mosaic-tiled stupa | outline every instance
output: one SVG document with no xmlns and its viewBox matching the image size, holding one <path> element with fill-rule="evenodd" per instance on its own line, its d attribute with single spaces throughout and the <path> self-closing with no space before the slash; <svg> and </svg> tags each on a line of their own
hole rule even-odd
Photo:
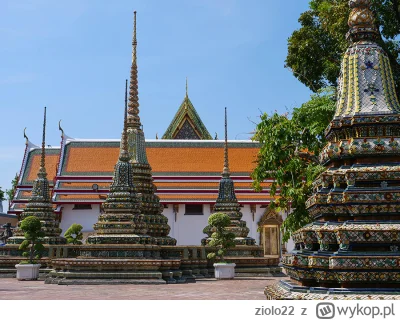
<svg viewBox="0 0 400 320">
<path fill-rule="evenodd" d="M 110 187 L 110 192 L 102 205 L 104 212 L 99 216 L 98 221 L 94 226 L 95 234 L 88 237 L 87 242 L 91 244 L 150 244 L 153 242 L 152 237 L 146 235 L 147 229 L 143 214 L 140 214 L 139 199 L 133 183 L 133 169 L 129 161 L 130 159 L 128 152 L 127 135 L 127 82 L 126 80 L 124 123 L 120 146 L 120 153 L 118 161 L 115 166 L 113 181 Z"/>
<path fill-rule="evenodd" d="M 153 237 L 153 243 L 157 245 L 176 245 L 176 239 L 169 237 L 170 227 L 168 224 L 168 218 L 162 215 L 163 206 L 160 202 L 159 197 L 155 194 L 156 188 L 153 182 L 151 167 L 147 159 L 144 134 L 139 115 L 138 78 L 138 72 L 136 51 L 137 49 L 136 26 L 136 10 L 134 16 L 134 22 L 132 61 L 130 76 L 129 98 L 127 126 L 128 144 L 128 148 L 130 160 L 133 170 L 133 182 L 135 190 L 138 195 L 140 204 L 140 212 L 144 215 L 144 219 L 146 226 L 147 234 Z"/>
<path fill-rule="evenodd" d="M 44 112 L 43 132 L 40 167 L 36 179 L 33 184 L 32 191 L 29 201 L 24 210 L 19 216 L 19 221 L 18 226 L 14 231 L 14 236 L 7 240 L 7 244 L 20 244 L 24 239 L 24 232 L 19 227 L 22 220 L 29 216 L 35 216 L 39 218 L 42 224 L 42 231 L 46 234 L 42 241 L 45 244 L 66 244 L 66 239 L 60 236 L 62 230 L 59 228 L 59 219 L 54 212 L 53 206 L 51 200 L 50 192 L 45 163 L 45 150 L 46 116 L 46 106 Z"/>
<path fill-rule="evenodd" d="M 400 299 L 400 113 L 400 106 L 395 91 L 395 86 L 388 56 L 377 43 L 380 38 L 379 30 L 375 23 L 369 0 L 350 0 L 349 4 L 351 8 L 348 37 L 350 45 L 343 58 L 339 82 L 337 106 L 334 118 L 326 130 L 327 144 L 320 156 L 320 160 L 328 169 L 314 181 L 314 192 L 307 202 L 307 207 L 314 222 L 298 230 L 293 236 L 297 248 L 291 253 L 283 257 L 283 265 L 291 280 L 266 288 L 265 293 L 269 299 Z"/>
<path fill-rule="evenodd" d="M 226 107 L 225 110 L 225 134 L 224 157 L 224 166 L 221 179 L 219 185 L 218 197 L 214 207 L 213 213 L 224 213 L 228 215 L 231 220 L 231 226 L 226 228 L 236 236 L 234 241 L 238 245 L 255 245 L 255 239 L 248 237 L 249 229 L 246 225 L 245 221 L 241 220 L 242 216 L 240 209 L 240 205 L 238 202 L 235 194 L 234 183 L 230 176 L 228 153 L 227 132 L 227 120 Z M 202 245 L 206 245 L 211 240 L 211 236 L 213 232 L 212 227 L 208 226 L 202 231 L 209 236 L 201 240 Z"/>
</svg>

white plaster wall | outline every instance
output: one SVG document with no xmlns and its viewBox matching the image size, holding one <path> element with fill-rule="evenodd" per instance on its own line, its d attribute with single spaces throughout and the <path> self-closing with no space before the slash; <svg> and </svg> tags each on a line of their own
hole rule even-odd
<svg viewBox="0 0 400 320">
<path fill-rule="evenodd" d="M 60 226 L 62 230 L 62 235 L 74 222 L 83 226 L 83 232 L 93 232 L 93 226 L 97 221 L 100 214 L 100 205 L 96 204 L 92 204 L 92 210 L 73 210 L 73 205 L 63 205 L 62 214 L 62 220 Z"/>
<path fill-rule="evenodd" d="M 164 209 L 163 213 L 168 219 L 168 223 L 171 228 L 169 235 L 177 240 L 177 245 L 201 245 L 201 239 L 206 236 L 202 231 L 208 223 L 208 218 L 211 213 L 209 204 L 203 204 L 203 215 L 185 215 L 185 204 L 179 204 L 179 211 L 177 215 L 177 220 L 175 223 L 175 215 L 173 211 L 173 204 Z M 62 220 L 60 226 L 62 229 L 62 234 L 69 228 L 72 223 L 77 223 L 83 225 L 83 232 L 88 233 L 93 232 L 93 225 L 97 222 L 100 211 L 100 205 L 92 205 L 92 210 L 73 210 L 73 205 L 63 205 L 62 216 Z M 256 212 L 254 218 L 254 222 L 250 209 L 250 205 L 245 205 L 240 209 L 243 215 L 242 220 L 246 221 L 247 227 L 250 229 L 249 236 L 255 239 L 257 245 L 260 245 L 260 233 L 257 231 L 259 222 L 265 210 L 258 205 L 256 207 Z M 285 246 L 290 253 L 294 248 L 294 243 L 291 238 Z M 286 218 L 285 212 L 282 219 Z"/>
<path fill-rule="evenodd" d="M 258 207 L 257 205 L 256 210 L 254 217 L 254 221 L 253 222 L 253 217 L 251 212 L 250 205 L 244 205 L 241 209 L 241 211 L 243 215 L 242 220 L 246 221 L 247 226 L 250 230 L 248 236 L 254 238 L 256 241 L 256 245 L 260 245 L 260 233 L 257 231 L 258 227 L 258 223 L 263 213 L 263 209 L 261 209 L 259 205 Z"/>
<path fill-rule="evenodd" d="M 169 203 L 168 207 L 163 210 L 162 214 L 168 218 L 168 223 L 171 228 L 170 231 L 169 236 L 176 239 L 175 234 L 175 224 L 174 222 L 175 216 L 173 212 L 173 205 Z"/>
<path fill-rule="evenodd" d="M 175 223 L 174 218 L 168 221 L 171 227 L 171 232 L 173 229 L 173 236 L 177 241 L 177 245 L 200 245 L 202 237 L 203 238 L 207 236 L 201 231 L 208 225 L 208 218 L 210 215 L 210 205 L 206 204 L 203 205 L 203 215 L 185 215 L 185 205 L 180 203 L 179 207 L 179 211 L 177 215 L 177 220 Z"/>
</svg>

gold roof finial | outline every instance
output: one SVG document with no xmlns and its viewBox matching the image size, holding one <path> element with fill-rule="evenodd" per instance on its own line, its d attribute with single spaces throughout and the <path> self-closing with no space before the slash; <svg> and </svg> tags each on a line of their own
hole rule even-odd
<svg viewBox="0 0 400 320">
<path fill-rule="evenodd" d="M 188 96 L 188 79 L 186 76 L 186 99 Z"/>
<path fill-rule="evenodd" d="M 227 133 L 227 109 L 225 106 L 225 136 L 224 153 L 224 162 L 223 175 L 225 176 L 229 176 L 230 172 L 229 169 L 228 154 L 228 150 Z"/>
<path fill-rule="evenodd" d="M 141 130 L 141 126 L 139 114 L 139 109 L 138 86 L 138 79 L 137 56 L 137 47 L 136 24 L 136 11 L 134 11 L 134 25 L 132 47 L 132 62 L 130 76 L 129 98 L 128 119 L 128 127 L 134 128 L 140 130 Z"/>
</svg>

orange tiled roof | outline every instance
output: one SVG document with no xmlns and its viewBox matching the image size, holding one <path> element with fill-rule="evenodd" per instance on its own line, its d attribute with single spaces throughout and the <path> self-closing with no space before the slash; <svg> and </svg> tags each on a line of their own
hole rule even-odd
<svg viewBox="0 0 400 320">
<path fill-rule="evenodd" d="M 70 194 L 66 195 L 62 194 L 63 195 L 58 195 L 58 199 L 61 200 L 69 200 L 73 199 L 80 200 L 97 200 L 102 199 L 107 196 L 105 195 L 107 194 Z"/>
<path fill-rule="evenodd" d="M 219 181 L 211 182 L 204 182 L 200 181 L 192 182 L 176 181 L 172 182 L 156 181 L 155 184 L 159 190 L 170 188 L 219 188 Z M 94 182 L 66 182 L 62 182 L 57 189 L 92 189 Z M 234 184 L 236 188 L 252 188 L 251 182 L 240 182 L 236 181 Z M 109 182 L 95 182 L 100 188 L 109 189 L 111 181 Z M 264 189 L 270 186 L 270 183 L 264 182 L 261 184 Z M 218 181 L 221 178 L 217 177 Z"/>
<path fill-rule="evenodd" d="M 219 186 L 219 181 L 217 182 L 184 182 L 180 181 L 174 182 L 161 182 L 157 181 L 155 183 L 158 189 L 160 190 L 168 188 L 197 188 L 195 189 L 202 188 L 218 188 Z M 248 188 L 252 188 L 252 186 L 251 182 L 234 182 L 235 189 L 236 188 L 241 188 L 239 189 Z M 263 188 L 266 188 L 270 186 L 270 183 L 265 182 L 261 184 Z"/>
<path fill-rule="evenodd" d="M 100 188 L 104 188 L 108 189 L 110 187 L 111 181 L 109 182 L 61 182 L 58 188 L 69 189 L 81 188 L 84 189 L 92 189 L 93 184 L 96 183 Z"/>
<path fill-rule="evenodd" d="M 158 194 L 161 201 L 182 200 L 190 201 L 190 200 L 194 201 L 198 200 L 199 201 L 204 200 L 211 201 L 215 201 L 217 197 L 217 193 L 213 194 L 203 194 L 188 193 L 184 194 Z M 66 201 L 70 202 L 77 201 L 95 201 L 104 200 L 105 194 L 71 194 L 67 195 L 57 195 L 57 201 Z M 252 200 L 259 201 L 267 201 L 271 198 L 264 194 L 242 194 L 238 193 L 240 194 L 236 194 L 238 201 Z"/>
<path fill-rule="evenodd" d="M 148 159 L 154 172 L 221 172 L 223 167 L 224 151 L 222 148 L 147 148 Z M 259 150 L 258 148 L 246 149 L 233 148 L 229 150 L 229 160 L 230 170 L 233 172 L 251 172 L 255 166 L 254 163 Z"/>
<path fill-rule="evenodd" d="M 46 172 L 47 170 L 49 182 L 52 181 L 56 174 L 57 165 L 59 160 L 59 154 L 46 154 L 45 160 L 46 162 Z M 33 181 L 37 178 L 37 174 L 40 167 L 40 162 L 41 158 L 40 154 L 33 154 L 35 155 L 31 155 L 29 173 L 28 171 L 27 180 L 29 181 Z"/>
<path fill-rule="evenodd" d="M 223 157 L 224 151 L 221 146 L 217 147 L 174 147 L 170 145 L 163 147 L 149 145 L 146 148 L 148 159 L 154 173 L 160 174 L 165 173 L 182 173 L 186 172 L 197 173 L 221 173 L 223 166 Z M 91 173 L 112 173 L 119 154 L 119 147 L 103 146 L 81 146 L 75 143 L 68 148 L 66 159 L 66 163 L 63 167 L 63 172 L 68 174 Z M 255 166 L 255 161 L 259 150 L 258 145 L 254 144 L 246 147 L 235 147 L 229 149 L 229 159 L 230 169 L 232 173 L 245 173 L 250 174 Z"/>
<path fill-rule="evenodd" d="M 66 168 L 66 171 L 71 173 L 78 172 L 112 172 L 118 158 L 119 154 L 119 148 L 103 147 L 81 147 L 77 148 L 69 148 L 68 160 Z"/>
</svg>

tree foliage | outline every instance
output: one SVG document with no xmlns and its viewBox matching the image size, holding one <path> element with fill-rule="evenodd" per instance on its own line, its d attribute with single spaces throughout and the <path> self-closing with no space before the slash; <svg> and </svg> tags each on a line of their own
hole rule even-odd
<svg viewBox="0 0 400 320">
<path fill-rule="evenodd" d="M 299 20 L 301 27 L 292 34 L 288 40 L 288 52 L 286 60 L 286 65 L 301 82 L 315 92 L 326 86 L 336 86 L 340 70 L 342 56 L 348 46 L 348 43 L 345 36 L 349 29 L 347 23 L 350 11 L 347 0 L 311 0 L 309 10 L 301 14 Z M 400 0 L 372 0 L 372 6 L 383 37 L 379 44 L 385 49 L 389 56 L 395 80 L 398 96 L 400 96 L 400 46 L 397 40 L 400 33 Z"/>
<path fill-rule="evenodd" d="M 45 236 L 44 232 L 41 230 L 42 226 L 41 222 L 38 217 L 33 216 L 29 216 L 22 220 L 20 227 L 23 232 L 24 230 L 24 235 L 25 239 L 19 247 L 19 250 L 24 251 L 23 256 L 28 258 L 30 265 L 35 263 L 34 259 L 39 259 L 44 249 L 44 247 L 41 242 L 41 238 Z"/>
<path fill-rule="evenodd" d="M 212 240 L 208 244 L 208 246 L 216 248 L 218 251 L 210 253 L 207 256 L 208 259 L 214 259 L 219 257 L 221 262 L 224 262 L 224 257 L 226 253 L 229 248 L 235 247 L 235 235 L 226 229 L 232 224 L 229 216 L 223 213 L 213 213 L 208 219 L 208 223 L 211 228 L 209 229 L 213 231 L 211 236 Z"/>
<path fill-rule="evenodd" d="M 4 196 L 4 192 L 0 186 L 0 201 L 2 201 L 6 200 Z"/>
<path fill-rule="evenodd" d="M 82 243 L 83 236 L 82 232 L 81 232 L 83 228 L 82 225 L 74 223 L 67 229 L 67 230 L 64 234 L 65 239 L 66 237 L 67 243 L 69 243 L 75 245 L 81 245 Z"/>
<path fill-rule="evenodd" d="M 10 210 L 11 204 L 11 203 L 15 194 L 16 189 L 18 184 L 19 177 L 17 173 L 16 173 L 14 178 L 11 183 L 12 186 L 11 189 L 6 189 L 6 191 L 8 202 L 8 206 Z"/>
<path fill-rule="evenodd" d="M 254 190 L 261 190 L 261 182 L 267 179 L 273 179 L 270 192 L 271 196 L 280 196 L 270 203 L 271 208 L 281 211 L 291 212 L 283 223 L 284 241 L 288 240 L 291 233 L 311 221 L 304 203 L 311 194 L 313 180 L 326 169 L 318 163 L 317 157 L 325 143 L 324 131 L 332 118 L 335 110 L 335 92 L 332 87 L 328 87 L 311 96 L 311 100 L 305 103 L 299 108 L 294 108 L 290 118 L 289 114 L 280 115 L 276 112 L 270 116 L 265 113 L 261 116 L 261 121 L 257 126 L 255 135 L 253 139 L 260 142 L 261 146 L 257 161 L 257 165 L 252 174 Z"/>
</svg>

